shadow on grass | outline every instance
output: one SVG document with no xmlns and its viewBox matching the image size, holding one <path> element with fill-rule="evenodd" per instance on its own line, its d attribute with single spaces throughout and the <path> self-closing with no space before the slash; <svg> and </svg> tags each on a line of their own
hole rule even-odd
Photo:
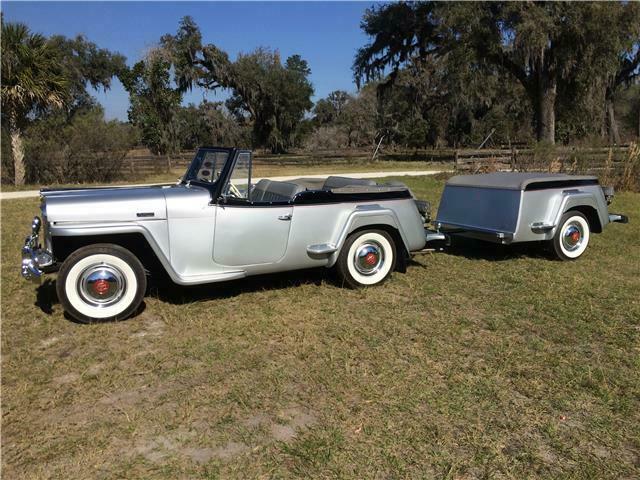
<svg viewBox="0 0 640 480">
<path fill-rule="evenodd" d="M 279 290 L 298 286 L 311 284 L 319 286 L 325 279 L 336 285 L 338 282 L 330 272 L 323 268 L 315 269 L 301 270 L 252 276 L 241 279 L 223 282 L 189 286 L 183 286 L 175 284 L 169 279 L 158 279 L 150 284 L 149 294 L 165 302 L 178 305 L 202 301 L 207 301 L 234 297 L 248 292 Z"/>
<path fill-rule="evenodd" d="M 171 304 L 179 305 L 202 301 L 231 298 L 248 292 L 279 290 L 304 285 L 321 285 L 324 280 L 338 287 L 342 286 L 334 273 L 324 268 L 310 269 L 259 275 L 231 281 L 190 286 L 177 285 L 163 272 L 155 271 L 149 279 L 147 295 Z M 470 259 L 479 259 L 491 261 L 505 261 L 525 257 L 549 260 L 553 258 L 546 246 L 541 243 L 527 243 L 508 245 L 495 244 L 467 238 L 456 238 L 451 246 L 438 253 L 464 257 Z M 35 304 L 47 315 L 53 314 L 54 306 L 59 304 L 56 289 L 56 281 L 47 278 L 37 290 L 37 298 Z M 424 265 L 412 259 L 407 262 L 407 268 L 426 267 Z M 144 301 L 133 317 L 139 315 L 145 308 Z M 75 323 L 79 323 L 71 317 L 65 313 L 65 318 Z"/>
<path fill-rule="evenodd" d="M 59 303 L 56 291 L 56 282 L 48 277 L 36 290 L 36 300 L 35 305 L 41 309 L 45 314 L 50 315 L 53 313 L 53 306 Z"/>
<path fill-rule="evenodd" d="M 544 260 L 553 261 L 554 257 L 545 242 L 533 242 L 517 243 L 509 245 L 505 245 L 468 238 L 456 237 L 452 242 L 451 246 L 445 248 L 443 253 L 467 258 L 491 261 L 505 261 L 524 257 Z"/>
<path fill-rule="evenodd" d="M 156 274 L 150 277 L 147 295 L 157 298 L 161 301 L 177 305 L 234 297 L 245 293 L 257 291 L 279 290 L 309 284 L 320 285 L 325 279 L 338 286 L 338 282 L 330 272 L 323 268 L 311 269 L 253 276 L 238 280 L 190 286 L 185 286 L 174 284 L 166 274 Z M 37 289 L 35 305 L 48 315 L 52 315 L 55 306 L 60 304 L 56 290 L 56 281 L 52 279 L 46 279 Z M 144 311 L 144 301 L 133 317 L 138 315 Z M 65 318 L 75 323 L 80 323 L 70 316 L 65 313 Z"/>
</svg>

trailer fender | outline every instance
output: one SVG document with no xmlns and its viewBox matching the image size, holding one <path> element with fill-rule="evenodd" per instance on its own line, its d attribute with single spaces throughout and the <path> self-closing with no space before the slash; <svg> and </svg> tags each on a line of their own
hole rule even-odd
<svg viewBox="0 0 640 480">
<path fill-rule="evenodd" d="M 559 207 L 555 214 L 553 225 L 552 235 L 554 235 L 563 214 L 570 210 L 578 210 L 585 213 L 591 224 L 592 229 L 596 232 L 602 231 L 603 223 L 599 215 L 598 203 L 593 193 L 578 191 L 568 191 L 563 193 L 562 199 Z M 597 224 L 592 223 L 597 222 Z"/>
</svg>

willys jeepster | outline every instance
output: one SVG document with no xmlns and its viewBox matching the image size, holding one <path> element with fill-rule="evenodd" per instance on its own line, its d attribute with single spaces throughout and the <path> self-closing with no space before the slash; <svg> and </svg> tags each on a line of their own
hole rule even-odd
<svg viewBox="0 0 640 480">
<path fill-rule="evenodd" d="M 322 180 L 301 178 L 285 182 L 252 178 L 252 152 L 233 148 L 200 148 L 182 179 L 171 185 L 41 190 L 41 218 L 35 217 L 22 251 L 22 276 L 38 282 L 44 273 L 58 271 L 56 289 L 65 312 L 82 323 L 126 319 L 138 310 L 147 289 L 148 262 L 155 262 L 175 284 L 186 285 L 226 281 L 251 275 L 317 267 L 334 267 L 343 284 L 352 287 L 376 285 L 386 280 L 393 270 L 404 271 L 408 257 L 434 241 L 446 242 L 450 235 L 470 236 L 502 243 L 545 240 L 552 243 L 559 259 L 575 259 L 584 253 L 592 233 L 600 232 L 609 221 L 627 221 L 625 216 L 608 214 L 607 204 L 614 192 L 600 187 L 595 177 L 511 173 L 454 177 L 446 184 L 434 229 L 424 228 L 429 221 L 429 203 L 415 199 L 410 189 L 400 183 L 378 184 L 371 180 L 332 176 Z"/>
</svg>

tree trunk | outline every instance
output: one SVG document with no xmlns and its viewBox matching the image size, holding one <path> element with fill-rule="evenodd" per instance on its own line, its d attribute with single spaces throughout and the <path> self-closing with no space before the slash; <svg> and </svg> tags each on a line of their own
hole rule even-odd
<svg viewBox="0 0 640 480">
<path fill-rule="evenodd" d="M 605 96 L 605 106 L 606 126 L 610 145 L 611 144 L 615 144 L 619 145 L 621 141 L 617 123 L 615 117 L 613 93 L 611 89 L 608 87 Z"/>
<path fill-rule="evenodd" d="M 551 144 L 555 144 L 555 104 L 557 92 L 557 82 L 555 78 L 556 77 L 540 74 L 537 87 L 535 107 L 536 121 L 537 140 Z"/>
<path fill-rule="evenodd" d="M 25 181 L 24 149 L 22 139 L 22 133 L 14 117 L 9 119 L 9 127 L 11 143 L 11 147 L 14 163 L 14 183 L 18 186 L 24 185 Z"/>
</svg>

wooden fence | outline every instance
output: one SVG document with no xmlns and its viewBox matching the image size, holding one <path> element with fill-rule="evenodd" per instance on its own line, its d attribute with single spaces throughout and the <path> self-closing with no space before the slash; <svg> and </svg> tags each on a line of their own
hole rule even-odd
<svg viewBox="0 0 640 480">
<path fill-rule="evenodd" d="M 620 177 L 626 182 L 638 185 L 640 173 L 640 149 L 636 143 L 629 146 L 592 148 L 574 147 L 528 148 L 474 149 L 395 150 L 383 152 L 377 156 L 376 162 L 395 161 L 411 162 L 415 161 L 435 163 L 462 173 L 484 173 L 494 171 L 534 171 L 563 172 L 577 174 L 595 174 L 603 177 L 617 179 L 614 183 L 619 183 Z M 296 152 L 280 155 L 261 153 L 254 154 L 254 164 L 261 165 L 296 166 L 355 164 L 371 162 L 372 152 L 363 150 L 328 150 L 310 153 L 306 152 Z M 123 163 L 123 173 L 139 176 L 146 176 L 167 171 L 171 168 L 179 170 L 186 169 L 193 157 L 194 152 L 184 152 L 174 155 L 169 158 L 155 156 L 142 149 L 129 152 Z"/>
</svg>

